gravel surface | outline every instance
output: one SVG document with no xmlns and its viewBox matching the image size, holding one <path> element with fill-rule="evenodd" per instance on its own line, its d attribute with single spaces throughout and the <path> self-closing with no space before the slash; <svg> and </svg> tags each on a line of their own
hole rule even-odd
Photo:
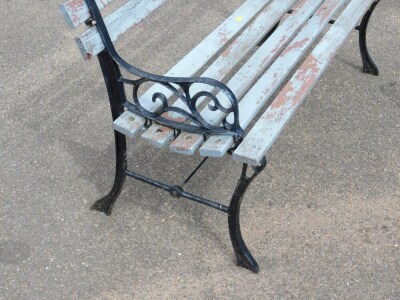
<svg viewBox="0 0 400 300">
<path fill-rule="evenodd" d="M 77 32 L 69 31 L 57 10 L 61 1 L 2 0 L 0 4 L 0 99 L 0 233 L 0 299 L 388 299 L 400 299 L 400 41 L 400 2 L 395 0 L 382 1 L 372 19 L 368 37 L 371 52 L 382 74 L 378 77 L 362 74 L 356 31 L 351 35 L 319 83 L 287 127 L 268 155 L 270 164 L 257 179 L 244 200 L 242 218 L 243 234 L 261 269 L 258 275 L 236 267 L 228 233 L 226 216 L 203 206 L 170 197 L 161 191 L 129 179 L 110 217 L 88 210 L 92 202 L 106 194 L 110 188 L 114 174 L 113 138 L 106 92 L 97 62 L 83 63 L 73 39 Z M 163 73 L 236 9 L 244 0 L 193 1 L 169 0 L 166 4 L 118 43 L 118 48 L 134 65 L 152 72 Z M 167 182 L 180 183 L 200 158 L 179 156 L 150 148 L 139 140 L 130 143 L 129 162 L 133 169 Z M 211 159 L 187 187 L 193 192 L 227 203 L 241 168 L 227 159 Z"/>
</svg>

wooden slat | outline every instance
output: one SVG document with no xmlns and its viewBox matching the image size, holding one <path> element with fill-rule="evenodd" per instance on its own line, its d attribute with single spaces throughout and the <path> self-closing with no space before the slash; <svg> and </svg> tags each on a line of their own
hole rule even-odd
<svg viewBox="0 0 400 300">
<path fill-rule="evenodd" d="M 290 8 L 297 0 L 280 0 L 274 2 L 263 10 L 257 17 L 233 42 L 211 65 L 201 76 L 223 81 L 232 69 L 241 62 L 244 57 L 255 47 L 268 31 L 270 31 L 276 23 Z M 153 124 L 150 128 L 145 131 L 142 137 L 145 141 L 156 147 L 161 148 L 167 146 L 174 136 L 174 130 L 159 124 Z M 195 85 L 191 89 L 191 96 L 199 92 L 204 91 L 212 92 L 213 86 Z M 176 120 L 182 123 L 182 115 L 172 112 L 163 115 L 170 120 Z M 172 106 L 191 112 L 182 100 L 178 99 Z M 198 100 L 197 105 L 202 105 L 204 98 Z M 322 2 L 324 0 L 314 0 L 310 2 L 318 1 Z M 303 0 L 304 4 L 311 1 Z"/>
<path fill-rule="evenodd" d="M 288 17 L 277 29 L 274 33 L 237 73 L 233 77 L 227 84 L 240 100 L 244 94 L 265 70 L 285 48 L 290 40 L 295 36 L 299 29 L 309 18 L 313 14 L 323 1 L 316 0 L 312 1 L 303 1 L 302 5 L 298 6 L 298 10 Z M 186 133 L 182 133 L 179 137 L 172 142 L 170 146 L 171 151 L 186 154 L 192 154 L 197 150 L 198 146 L 204 139 L 202 135 Z M 215 112 L 211 111 L 206 107 L 202 112 L 202 116 L 211 123 L 215 125 L 220 124 L 224 114 L 219 111 Z M 222 156 L 231 145 L 220 143 L 224 140 L 218 139 L 214 140 L 217 142 L 219 156 Z M 325 13 L 326 7 L 324 4 L 316 13 L 317 17 L 313 18 L 314 21 L 323 10 Z M 250 104 L 253 107 L 258 104 Z"/>
<path fill-rule="evenodd" d="M 271 1 L 269 0 L 251 0 L 247 1 L 240 7 L 226 20 L 219 26 L 206 38 L 190 52 L 177 64 L 169 71 L 167 72 L 166 76 L 177 76 L 186 77 L 194 75 L 229 42 L 236 35 Z M 168 99 L 172 95 L 171 91 L 158 85 L 154 85 L 141 97 L 140 102 L 150 111 L 157 111 L 160 107 L 160 103 L 152 103 L 152 95 L 157 92 L 163 93 Z M 136 115 L 136 124 L 131 124 L 130 128 L 138 128 L 136 132 L 131 134 L 138 134 L 144 123 L 144 118 Z"/>
<path fill-rule="evenodd" d="M 60 10 L 65 19 L 66 23 L 70 28 L 74 28 L 78 26 L 90 18 L 90 14 L 89 9 L 84 0 L 70 0 L 65 3 L 60 5 Z M 96 2 L 100 10 L 101 10 L 115 0 L 96 0 Z"/>
<path fill-rule="evenodd" d="M 329 20 L 335 13 L 346 1 L 326 1 L 309 21 L 281 55 L 257 82 L 239 104 L 240 120 L 242 128 L 246 128 L 251 121 L 258 112 L 265 104 L 274 93 L 316 40 L 320 34 L 327 25 Z M 211 136 L 200 149 L 200 154 L 204 156 L 220 157 L 224 156 L 226 152 L 233 144 L 233 139 L 230 137 Z M 222 114 L 215 116 L 215 122 L 220 123 L 223 116 Z"/>
<path fill-rule="evenodd" d="M 105 18 L 104 20 L 112 41 L 115 41 L 129 29 L 139 23 L 153 11 L 167 0 L 131 0 L 124 5 Z M 91 27 L 84 32 L 78 37 L 76 39 L 77 44 L 84 58 L 87 60 L 100 53 L 105 48 L 102 41 L 99 33 L 96 27 Z"/>
<path fill-rule="evenodd" d="M 114 129 L 130 138 L 134 138 L 136 134 L 136 132 L 145 125 L 145 123 L 143 119 L 143 123 L 139 122 L 136 122 L 136 115 L 128 111 L 125 111 L 118 119 L 113 122 L 113 127 Z"/>
<path fill-rule="evenodd" d="M 327 68 L 336 53 L 344 42 L 359 20 L 370 6 L 374 0 L 353 0 L 337 20 L 333 26 L 327 33 L 292 78 L 255 125 L 238 148 L 234 152 L 233 157 L 235 160 L 253 165 L 257 165 L 261 160 L 285 126 Z"/>
</svg>

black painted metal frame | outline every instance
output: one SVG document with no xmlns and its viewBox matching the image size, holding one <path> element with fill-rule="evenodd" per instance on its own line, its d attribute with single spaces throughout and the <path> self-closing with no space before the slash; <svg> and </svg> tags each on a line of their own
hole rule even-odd
<svg viewBox="0 0 400 300">
<path fill-rule="evenodd" d="M 366 73 L 377 76 L 379 76 L 379 70 L 377 66 L 374 62 L 369 53 L 367 45 L 367 31 L 369 22 L 372 15 L 377 5 L 379 4 L 380 0 L 375 0 L 369 10 L 365 14 L 363 18 L 359 27 L 359 43 L 363 65 L 363 72 Z"/>
<path fill-rule="evenodd" d="M 96 26 L 101 37 L 106 50 L 113 61 L 121 68 L 125 70 L 129 73 L 140 78 L 134 80 L 123 77 L 120 72 L 117 79 L 122 89 L 124 84 L 132 86 L 132 100 L 128 101 L 125 92 L 121 90 L 120 96 L 120 100 L 122 104 L 126 109 L 143 117 L 147 120 L 151 120 L 179 131 L 184 131 L 204 134 L 209 135 L 213 134 L 228 135 L 233 137 L 236 144 L 240 143 L 242 137 L 244 133 L 243 129 L 240 127 L 238 102 L 232 91 L 223 83 L 210 78 L 200 77 L 173 77 L 161 76 L 149 73 L 132 66 L 119 56 L 113 44 L 101 14 L 94 0 L 85 0 L 91 12 L 91 18 L 85 23 L 90 26 Z M 162 109 L 155 112 L 147 110 L 141 103 L 138 96 L 138 92 L 141 86 L 146 82 L 155 83 L 169 90 L 187 106 L 187 110 L 170 105 L 168 97 L 162 92 L 157 92 L 152 95 L 152 102 L 160 101 Z M 198 100 L 202 98 L 207 98 L 209 108 L 213 111 L 219 110 L 226 115 L 233 114 L 233 122 L 229 123 L 225 117 L 222 122 L 222 126 L 216 126 L 208 122 L 203 118 L 198 109 Z M 192 96 L 190 88 L 195 84 L 204 84 L 212 87 L 215 93 L 220 92 L 226 96 L 230 103 L 229 107 L 224 106 L 220 100 L 213 93 L 206 91 L 200 91 Z M 163 116 L 167 112 L 173 112 L 181 115 L 191 121 L 194 125 L 184 122 L 179 122 Z"/>
<path fill-rule="evenodd" d="M 233 136 L 239 145 L 244 131 L 240 128 L 237 100 L 231 90 L 222 83 L 212 79 L 195 77 L 185 78 L 159 76 L 142 71 L 125 62 L 117 53 L 110 38 L 99 10 L 94 0 L 85 0 L 91 12 L 92 17 L 85 24 L 89 26 L 97 26 L 106 49 L 97 56 L 99 61 L 107 89 L 113 120 L 115 120 L 127 109 L 140 115 L 149 120 L 154 121 L 175 129 L 206 134 L 225 134 Z M 126 136 L 114 130 L 115 140 L 116 172 L 113 186 L 109 194 L 94 203 L 91 208 L 110 215 L 114 204 L 120 194 L 127 176 L 146 183 L 166 191 L 176 198 L 185 198 L 208 206 L 228 214 L 228 221 L 230 237 L 237 261 L 237 265 L 248 269 L 256 273 L 259 272 L 259 266 L 247 247 L 243 239 L 240 228 L 240 209 L 244 194 L 254 179 L 265 169 L 267 162 L 265 156 L 258 167 L 252 167 L 254 173 L 248 177 L 248 164 L 243 164 L 241 174 L 230 202 L 229 207 L 187 192 L 182 188 L 205 162 L 207 158 L 203 160 L 184 182 L 182 186 L 166 184 L 136 173 L 127 169 Z M 140 104 L 137 94 L 138 89 L 145 82 L 151 82 L 158 83 L 169 89 L 178 97 L 186 103 L 191 113 L 178 110 L 168 105 L 168 98 L 161 93 L 154 94 L 153 101 L 161 100 L 163 107 L 162 111 L 156 113 L 148 111 Z M 210 108 L 228 113 L 233 112 L 235 117 L 232 125 L 225 121 L 222 128 L 208 124 L 197 111 L 196 102 L 200 97 L 208 97 L 212 104 Z M 360 33 L 360 48 L 364 66 L 363 71 L 371 74 L 378 75 L 378 69 L 368 53 L 366 42 L 366 33 L 369 21 L 373 11 L 380 0 L 376 0 L 363 18 L 361 24 L 357 28 Z M 206 92 L 201 92 L 193 96 L 190 95 L 190 86 L 195 83 L 201 83 L 211 85 L 225 94 L 231 102 L 231 108 L 223 107 L 213 94 Z M 173 111 L 183 115 L 197 125 L 190 125 L 165 119 L 162 114 L 169 111 Z M 129 102 L 126 97 L 124 84 L 133 85 L 133 102 Z M 124 69 L 130 73 L 138 76 L 139 80 L 124 79 L 119 68 Z M 266 35 L 272 34 L 274 29 Z"/>
</svg>

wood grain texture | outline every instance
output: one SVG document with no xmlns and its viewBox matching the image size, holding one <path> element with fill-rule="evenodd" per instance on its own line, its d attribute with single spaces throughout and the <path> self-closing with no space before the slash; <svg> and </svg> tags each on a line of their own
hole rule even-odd
<svg viewBox="0 0 400 300">
<path fill-rule="evenodd" d="M 286 19 L 260 48 L 252 56 L 229 81 L 227 85 L 234 92 L 238 99 L 241 99 L 245 93 L 254 83 L 267 68 L 285 48 L 298 31 L 315 11 L 316 11 L 324 0 L 304 0 L 299 3 L 297 10 Z M 219 111 L 211 111 L 207 106 L 202 112 L 202 116 L 212 124 L 216 125 L 220 124 L 225 115 Z M 224 150 L 229 149 L 231 145 L 223 145 L 220 138 L 215 139 L 216 145 L 207 144 L 213 149 L 206 150 L 203 148 L 203 153 L 216 153 L 212 156 L 222 157 L 225 153 Z M 181 153 L 187 150 L 183 147 L 185 146 L 193 151 L 194 147 L 186 140 L 181 141 L 180 136 L 171 144 L 170 148 L 172 151 Z M 199 141 L 203 140 L 203 136 L 194 134 L 193 133 L 191 143 L 199 145 Z M 226 135 L 223 139 L 230 139 Z M 254 102 L 251 106 L 255 106 Z"/>
<path fill-rule="evenodd" d="M 206 64 L 250 22 L 259 11 L 263 9 L 270 1 L 268 0 L 250 0 L 252 1 L 247 1 L 241 6 L 227 19 L 220 25 L 198 45 L 194 48 L 179 62 L 165 74 L 166 76 L 187 77 L 194 75 Z M 153 85 L 140 99 L 141 103 L 150 111 L 157 111 L 161 106 L 159 102 L 155 103 L 151 100 L 154 93 L 162 93 L 168 98 L 172 96 L 172 92 L 169 90 L 159 85 Z M 136 114 L 136 119 L 137 125 L 131 125 L 140 131 L 140 124 L 144 124 L 144 118 Z"/>
<path fill-rule="evenodd" d="M 253 165 L 258 165 L 262 158 L 270 148 L 286 124 L 290 119 L 322 75 L 334 57 L 335 54 L 363 15 L 371 5 L 374 0 L 353 0 L 340 16 L 332 27 L 315 48 L 300 68 L 262 116 L 246 137 L 242 144 L 237 148 L 233 154 L 234 161 L 235 160 Z"/>
<path fill-rule="evenodd" d="M 131 28 L 142 21 L 146 17 L 153 11 L 163 4 L 167 0 L 131 0 L 122 6 L 104 19 L 107 28 L 112 41 L 116 41 L 119 37 Z M 84 59 L 88 60 L 100 53 L 105 48 L 99 33 L 96 27 L 91 27 L 84 32 L 78 37 L 76 38 L 76 42 L 81 52 Z"/>
<path fill-rule="evenodd" d="M 280 55 L 267 71 L 262 75 L 242 100 L 239 104 L 241 126 L 245 129 L 260 110 L 270 98 L 278 89 L 286 78 L 307 52 L 319 36 L 337 10 L 345 4 L 345 0 L 329 0 L 324 2 L 284 51 Z M 221 157 L 226 154 L 219 151 L 223 149 L 229 149 L 233 143 L 232 137 L 223 137 L 213 136 L 204 144 L 200 150 L 200 154 L 204 156 L 210 156 Z M 221 115 L 215 120 L 220 122 L 223 116 Z M 247 72 L 252 71 L 248 68 Z M 218 144 L 217 148 L 214 144 Z"/>
<path fill-rule="evenodd" d="M 259 15 L 248 26 L 220 55 L 208 68 L 200 77 L 212 78 L 216 80 L 223 81 L 232 69 L 241 63 L 242 59 L 246 56 L 273 27 L 278 21 L 288 10 L 296 0 L 282 0 L 275 1 L 261 11 Z M 174 130 L 161 125 L 154 124 L 141 136 L 145 141 L 159 148 L 167 146 L 174 136 Z M 191 90 L 191 96 L 203 91 L 212 92 L 214 88 L 212 86 L 200 85 L 192 85 Z M 167 118 L 181 122 L 185 121 L 180 114 L 170 112 L 163 115 Z M 172 105 L 190 112 L 189 107 L 181 100 L 179 99 Z M 203 97 L 198 100 L 197 105 L 202 105 L 206 98 Z M 229 107 L 229 102 L 226 106 Z"/>
<path fill-rule="evenodd" d="M 125 111 L 118 119 L 113 122 L 113 129 L 125 135 L 130 138 L 134 138 L 142 127 L 145 125 L 144 120 L 143 123 L 135 122 L 136 120 L 136 115 L 128 111 Z"/>
<path fill-rule="evenodd" d="M 84 0 L 70 0 L 65 3 L 60 5 L 59 9 L 64 17 L 67 24 L 72 29 L 78 26 L 90 18 L 90 14 L 89 9 Z M 111 4 L 114 0 L 96 0 L 97 5 L 100 10 L 104 9 L 107 5 Z"/>
</svg>

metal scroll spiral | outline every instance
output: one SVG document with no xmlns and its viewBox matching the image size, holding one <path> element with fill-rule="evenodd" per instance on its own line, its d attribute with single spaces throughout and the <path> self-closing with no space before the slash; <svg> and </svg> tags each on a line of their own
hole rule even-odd
<svg viewBox="0 0 400 300">
<path fill-rule="evenodd" d="M 160 76 L 143 71 L 131 65 L 121 58 L 114 46 L 102 16 L 95 0 L 85 0 L 90 10 L 91 17 L 94 21 L 106 50 L 116 64 L 128 72 L 140 78 L 136 80 L 132 80 L 121 78 L 119 79 L 121 83 L 133 86 L 133 101 L 129 102 L 123 99 L 124 106 L 129 110 L 138 114 L 146 118 L 177 130 L 182 130 L 207 135 L 216 134 L 231 135 L 235 140 L 235 146 L 241 141 L 243 134 L 243 130 L 240 126 L 238 104 L 236 97 L 228 87 L 222 83 L 214 79 L 199 77 L 172 77 Z M 167 96 L 161 92 L 154 93 L 151 100 L 156 103 L 160 101 L 162 105 L 162 109 L 156 112 L 152 112 L 144 108 L 139 101 L 138 93 L 139 87 L 146 82 L 152 82 L 160 85 L 168 89 L 176 96 L 186 104 L 188 110 L 182 109 L 169 105 Z M 209 108 L 214 111 L 220 110 L 226 116 L 233 113 L 234 121 L 230 123 L 224 118 L 221 126 L 216 126 L 206 121 L 201 115 L 196 104 L 201 97 L 207 97 L 209 101 Z M 230 101 L 230 107 L 223 106 L 216 96 L 207 91 L 198 92 L 194 95 L 190 95 L 190 87 L 195 83 L 199 83 L 208 85 L 218 92 L 222 92 Z M 177 122 L 175 119 L 167 118 L 163 114 L 168 112 L 172 112 L 180 114 L 190 122 Z"/>
<path fill-rule="evenodd" d="M 232 136 L 237 143 L 242 138 L 243 132 L 239 122 L 238 104 L 234 95 L 226 86 L 219 82 L 208 78 L 187 78 L 187 82 L 172 82 L 158 81 L 146 78 L 141 78 L 137 80 L 120 79 L 122 83 L 133 86 L 132 98 L 132 102 L 127 101 L 125 105 L 128 110 L 138 114 L 146 118 L 176 130 L 180 130 L 208 135 L 215 134 Z M 138 92 L 141 86 L 147 82 L 153 82 L 159 84 L 172 92 L 175 96 L 186 104 L 188 110 L 172 106 L 168 103 L 168 97 L 162 92 L 157 92 L 152 95 L 152 101 L 155 103 L 160 102 L 161 109 L 155 112 L 150 111 L 141 104 L 139 99 Z M 225 114 L 224 118 L 221 126 L 216 126 L 208 122 L 203 118 L 198 109 L 198 100 L 203 97 L 207 98 L 208 102 L 208 106 L 211 111 L 220 111 Z M 230 107 L 225 107 L 213 93 L 206 91 L 202 91 L 192 95 L 190 93 L 190 87 L 195 83 L 200 83 L 209 85 L 218 92 L 223 92 L 230 102 Z M 176 121 L 181 118 L 167 118 L 164 114 L 170 112 L 177 113 L 190 122 L 182 122 Z M 231 112 L 234 118 L 232 123 L 228 122 L 226 118 Z"/>
</svg>

